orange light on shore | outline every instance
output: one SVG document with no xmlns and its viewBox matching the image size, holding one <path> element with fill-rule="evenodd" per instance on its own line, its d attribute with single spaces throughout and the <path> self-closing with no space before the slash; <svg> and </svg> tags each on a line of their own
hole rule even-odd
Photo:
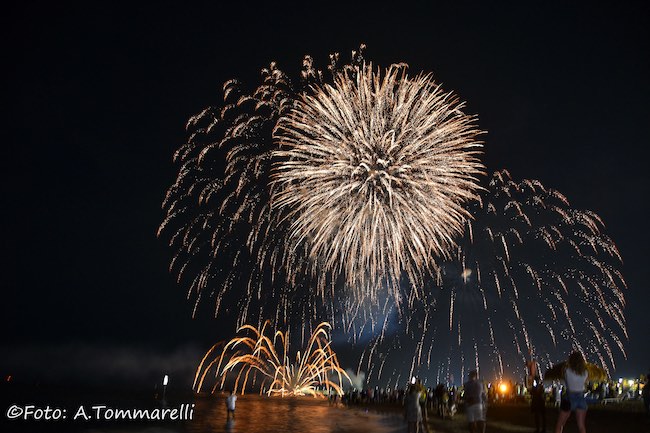
<svg viewBox="0 0 650 433">
<path fill-rule="evenodd" d="M 503 394 L 505 394 L 507 392 L 508 388 L 507 384 L 503 383 L 502 383 L 500 384 L 499 385 L 499 391 Z"/>
</svg>

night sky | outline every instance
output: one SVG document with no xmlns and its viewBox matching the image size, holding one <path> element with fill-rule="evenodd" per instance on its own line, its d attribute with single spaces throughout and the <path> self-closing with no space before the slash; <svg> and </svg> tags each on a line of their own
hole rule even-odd
<svg viewBox="0 0 650 433">
<path fill-rule="evenodd" d="M 564 193 L 576 208 L 595 210 L 604 220 L 609 235 L 615 240 L 624 259 L 623 273 L 627 281 L 628 360 L 618 355 L 617 375 L 637 375 L 650 369 L 650 350 L 647 339 L 650 294 L 648 214 L 648 126 L 650 122 L 650 6 L 646 3 L 617 2 L 616 6 L 550 6 L 545 2 L 523 2 L 498 6 L 445 2 L 424 7 L 393 1 L 391 5 L 339 6 L 326 2 L 286 5 L 281 2 L 234 2 L 228 8 L 212 1 L 209 6 L 116 6 L 108 2 L 77 8 L 28 1 L 5 12 L 3 61 L 5 74 L 3 180 L 1 303 L 3 375 L 19 372 L 33 379 L 73 375 L 82 357 L 91 362 L 132 355 L 154 369 L 172 359 L 189 365 L 216 340 L 233 334 L 234 324 L 213 319 L 207 310 L 191 320 L 192 304 L 167 270 L 171 251 L 155 232 L 164 215 L 159 204 L 177 172 L 171 154 L 186 138 L 184 127 L 187 117 L 221 100 L 221 83 L 235 77 L 252 86 L 258 84 L 259 70 L 276 60 L 283 69 L 297 74 L 304 54 L 311 54 L 323 69 L 329 53 L 339 51 L 345 59 L 362 42 L 368 45 L 366 54 L 375 64 L 408 63 L 411 71 L 432 71 L 435 79 L 467 101 L 467 112 L 478 114 L 480 127 L 486 131 L 484 161 L 489 170 L 507 168 L 515 178 L 534 178 Z M 61 363 L 55 374 L 42 367 L 54 357 Z"/>
</svg>

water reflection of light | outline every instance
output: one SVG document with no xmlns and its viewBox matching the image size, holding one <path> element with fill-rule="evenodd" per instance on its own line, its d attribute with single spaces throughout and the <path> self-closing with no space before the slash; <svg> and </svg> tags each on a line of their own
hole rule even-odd
<svg viewBox="0 0 650 433">
<path fill-rule="evenodd" d="M 237 400 L 237 414 L 234 420 L 227 420 L 224 404 L 225 395 L 221 395 L 216 398 L 197 398 L 194 419 L 183 429 L 187 433 L 214 433 L 227 431 L 253 433 L 281 432 L 292 433 L 344 433 L 359 432 L 392 433 L 402 426 L 400 416 L 396 419 L 368 412 L 361 415 L 358 411 L 346 409 L 341 406 L 330 405 L 327 401 L 296 397 L 281 399 L 252 395 L 239 396 Z M 126 431 L 132 433 L 142 431 L 135 429 Z"/>
</svg>

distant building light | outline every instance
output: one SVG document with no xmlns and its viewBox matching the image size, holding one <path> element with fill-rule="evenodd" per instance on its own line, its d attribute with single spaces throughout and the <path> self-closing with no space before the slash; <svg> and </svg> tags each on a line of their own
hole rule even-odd
<svg viewBox="0 0 650 433">
<path fill-rule="evenodd" d="M 167 386 L 169 382 L 169 376 L 167 375 L 165 375 L 163 379 L 163 386 Z"/>
</svg>

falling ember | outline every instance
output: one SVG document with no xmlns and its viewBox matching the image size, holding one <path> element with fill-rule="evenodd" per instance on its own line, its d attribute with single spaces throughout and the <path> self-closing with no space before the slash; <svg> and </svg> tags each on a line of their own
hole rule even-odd
<svg viewBox="0 0 650 433">
<path fill-rule="evenodd" d="M 266 321 L 260 330 L 250 325 L 243 325 L 237 332 L 246 335 L 234 338 L 226 343 L 217 343 L 208 351 L 197 368 L 193 387 L 196 392 L 201 392 L 207 375 L 211 372 L 215 373 L 216 382 L 212 389 L 212 394 L 218 387 L 223 388 L 229 374 L 235 375 L 233 390 L 243 394 L 249 386 L 258 388 L 260 394 L 287 396 L 323 396 L 316 390 L 319 386 L 328 392 L 332 391 L 343 394 L 343 377 L 351 384 L 350 378 L 340 366 L 336 355 L 331 347 L 330 326 L 326 321 L 318 325 L 307 342 L 303 351 L 297 351 L 294 362 L 290 361 L 289 344 L 289 333 L 277 331 L 270 337 L 266 335 L 270 322 Z"/>
<path fill-rule="evenodd" d="M 420 348 L 416 342 L 434 340 L 438 348 L 445 348 L 431 364 L 441 363 L 443 359 L 452 359 L 446 364 L 456 372 L 480 358 L 483 376 L 498 379 L 504 376 L 504 367 L 512 369 L 523 368 L 531 353 L 543 365 L 549 366 L 572 350 L 582 350 L 588 357 L 598 359 L 606 370 L 614 369 L 616 355 L 626 356 L 624 344 L 627 334 L 624 314 L 626 285 L 620 270 L 621 259 L 615 244 L 604 232 L 604 225 L 595 213 L 572 208 L 566 197 L 534 180 L 513 181 L 507 171 L 494 172 L 481 198 L 481 204 L 472 209 L 472 228 L 459 243 L 458 251 L 454 260 L 443 263 L 441 280 L 427 287 L 427 298 L 408 312 L 415 322 L 427 317 L 426 338 L 414 331 L 395 333 L 397 342 L 388 341 L 377 349 L 382 353 L 398 346 L 401 353 L 411 353 L 414 360 L 418 360 Z M 415 374 L 426 375 L 426 370 L 415 369 Z M 442 329 L 450 331 L 435 334 Z"/>
</svg>

